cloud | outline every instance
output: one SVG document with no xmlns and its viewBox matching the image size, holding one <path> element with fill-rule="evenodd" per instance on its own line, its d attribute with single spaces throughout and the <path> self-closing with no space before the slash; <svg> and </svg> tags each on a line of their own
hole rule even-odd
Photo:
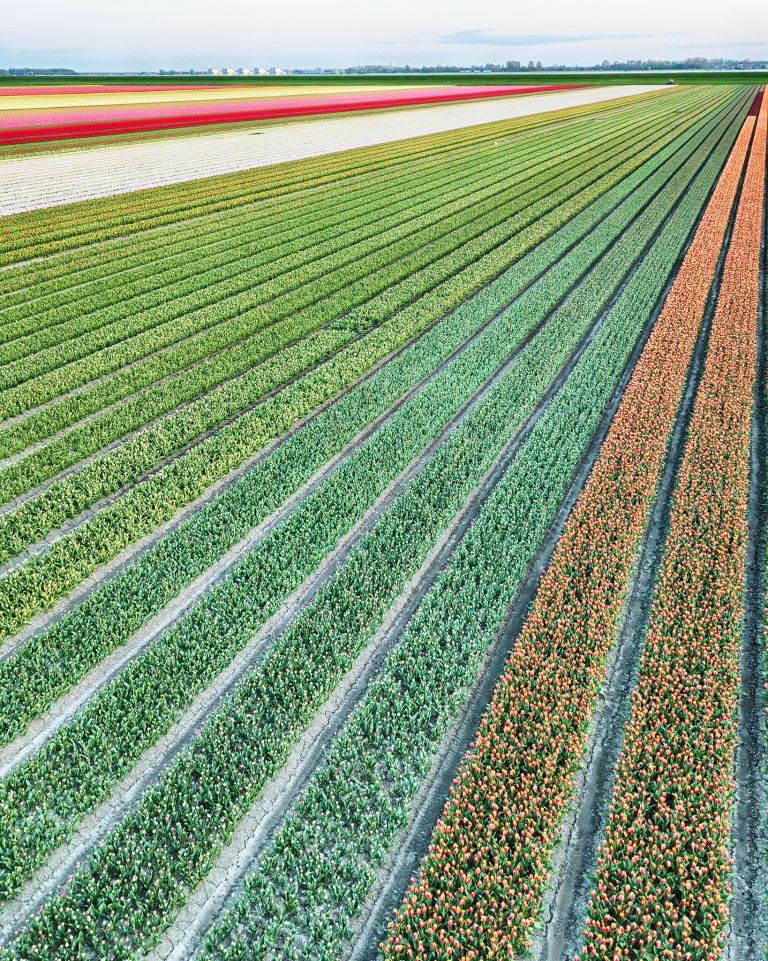
<svg viewBox="0 0 768 961">
<path fill-rule="evenodd" d="M 390 46 L 417 45 L 426 43 L 425 42 L 424 38 L 416 39 L 411 38 L 411 39 L 381 40 L 372 41 L 375 45 Z"/>
<path fill-rule="evenodd" d="M 600 34 L 570 35 L 547 33 L 541 34 L 497 35 L 486 29 L 474 29 L 455 32 L 451 34 L 437 37 L 437 42 L 444 44 L 511 46 L 536 46 L 552 44 L 594 41 L 650 39 L 653 35 L 639 34 Z"/>
</svg>

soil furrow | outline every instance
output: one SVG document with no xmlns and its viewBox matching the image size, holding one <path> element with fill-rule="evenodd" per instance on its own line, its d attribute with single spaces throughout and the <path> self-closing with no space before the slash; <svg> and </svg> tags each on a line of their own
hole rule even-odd
<svg viewBox="0 0 768 961">
<path fill-rule="evenodd" d="M 730 918 L 724 955 L 732 961 L 763 961 L 768 953 L 768 919 L 765 908 L 768 885 L 768 866 L 766 860 L 768 837 L 766 818 L 768 811 L 768 753 L 766 746 L 765 646 L 766 530 L 766 338 L 765 334 L 766 264 L 768 249 L 766 238 L 766 212 L 764 208 L 760 285 L 756 338 L 757 354 L 751 443 L 748 529 L 738 719 L 739 730 L 734 769 L 736 790 L 732 821 L 733 861 Z"/>
</svg>

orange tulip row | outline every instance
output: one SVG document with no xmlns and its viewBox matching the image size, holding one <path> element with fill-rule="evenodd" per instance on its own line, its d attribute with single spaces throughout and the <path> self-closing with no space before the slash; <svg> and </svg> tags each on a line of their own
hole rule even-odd
<svg viewBox="0 0 768 961">
<path fill-rule="evenodd" d="M 617 778 L 586 927 L 585 955 L 590 958 L 648 957 L 715 960 L 721 954 L 723 929 L 728 917 L 729 830 L 734 790 L 733 774 L 746 551 L 753 392 L 755 387 L 761 239 L 765 196 L 767 101 L 760 110 L 719 294 L 704 371 L 695 404 L 673 504 L 668 537 Z"/>
<path fill-rule="evenodd" d="M 539 916 L 553 849 L 561 833 L 563 818 L 573 796 L 576 771 L 585 751 L 588 725 L 605 679 L 607 655 L 613 645 L 637 550 L 656 490 L 748 148 L 754 120 L 750 120 L 739 135 L 660 316 L 635 369 L 589 481 L 577 503 L 538 591 L 536 601 L 480 726 L 476 740 L 459 771 L 421 869 L 396 916 L 383 949 L 385 958 L 505 958 L 529 948 L 532 929 Z"/>
</svg>

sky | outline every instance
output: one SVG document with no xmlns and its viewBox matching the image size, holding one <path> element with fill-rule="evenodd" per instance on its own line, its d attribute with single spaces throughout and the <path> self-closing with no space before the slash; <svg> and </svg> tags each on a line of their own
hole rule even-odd
<svg viewBox="0 0 768 961">
<path fill-rule="evenodd" d="M 0 67 L 70 67 L 77 70 L 133 70 L 276 66 L 291 68 L 351 66 L 359 64 L 465 65 L 512 60 L 587 65 L 607 60 L 703 57 L 768 58 L 768 3 L 764 0 L 650 0 L 623 4 L 612 0 L 548 0 L 544 3 L 515 3 L 503 0 L 224 0 L 0 0 Z"/>
</svg>

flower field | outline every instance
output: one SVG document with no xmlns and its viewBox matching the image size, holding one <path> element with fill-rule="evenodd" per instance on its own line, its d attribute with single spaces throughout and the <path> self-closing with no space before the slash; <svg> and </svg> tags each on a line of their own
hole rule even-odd
<svg viewBox="0 0 768 961">
<path fill-rule="evenodd" d="M 193 127 L 204 125 L 345 113 L 408 106 L 457 102 L 579 88 L 578 85 L 499 86 L 457 87 L 363 89 L 359 92 L 349 88 L 340 93 L 331 88 L 319 87 L 316 93 L 298 93 L 291 88 L 279 88 L 264 95 L 260 89 L 214 89 L 204 98 L 196 88 L 174 86 L 175 97 L 170 103 L 165 95 L 161 101 L 156 88 L 138 89 L 133 97 L 108 94 L 101 88 L 74 98 L 72 89 L 58 90 L 44 98 L 31 96 L 27 90 L 19 96 L 11 88 L 0 102 L 0 145 L 23 144 L 105 136 L 116 134 Z M 97 105 L 89 105 L 94 98 L 101 102 Z"/>
<path fill-rule="evenodd" d="M 0 217 L 0 614 L 0 959 L 393 960 L 558 957 L 715 959 L 760 932 L 761 833 L 743 824 L 741 742 L 755 734 L 755 774 L 768 757 L 743 708 L 748 616 L 762 587 L 765 234 L 767 100 L 758 86 L 720 84 L 657 90 L 464 126 Z M 248 88 L 153 84 L 0 89 L 0 143 L 257 119 L 506 98 L 542 88 L 468 87 Z"/>
</svg>

